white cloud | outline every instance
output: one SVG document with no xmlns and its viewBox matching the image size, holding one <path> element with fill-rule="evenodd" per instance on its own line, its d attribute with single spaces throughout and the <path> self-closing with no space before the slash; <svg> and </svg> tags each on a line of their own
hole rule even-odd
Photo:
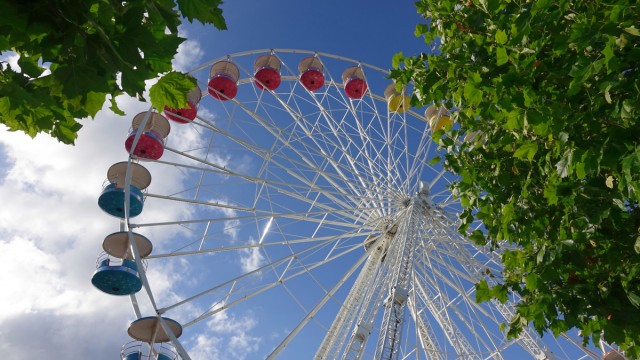
<svg viewBox="0 0 640 360">
<path fill-rule="evenodd" d="M 223 226 L 222 231 L 233 240 L 237 240 L 240 229 L 241 222 L 238 220 L 227 220 L 223 222 Z M 236 210 L 232 208 L 224 207 L 216 207 L 218 206 L 210 208 L 212 212 L 222 215 L 224 219 L 229 218 L 233 218 L 239 216 Z M 220 197 L 218 198 L 211 198 L 206 201 L 212 203 L 216 203 L 225 206 L 233 206 L 228 199 L 224 197 Z"/>
<path fill-rule="evenodd" d="M 247 358 L 251 354 L 257 352 L 260 346 L 260 337 L 250 336 L 243 332 L 236 335 L 232 336 L 229 342 L 229 351 L 233 356 L 234 359 L 242 360 Z"/>
<path fill-rule="evenodd" d="M 20 57 L 18 54 L 12 51 L 8 51 L 6 52 L 0 53 L 0 62 L 4 62 L 1 65 L 3 69 L 6 69 L 6 66 L 9 66 L 13 71 L 17 72 L 21 72 L 21 69 L 19 65 L 18 66 L 18 61 Z"/>
<path fill-rule="evenodd" d="M 198 66 L 204 54 L 204 51 L 198 41 L 192 40 L 187 40 L 179 45 L 177 53 L 172 61 L 172 64 L 175 70 L 183 72 L 187 72 L 193 69 L 197 64 Z M 182 26 L 179 30 L 179 35 L 184 38 L 188 38 L 188 34 Z"/>
<path fill-rule="evenodd" d="M 198 335 L 195 340 L 195 344 L 189 349 L 189 353 L 192 359 L 193 360 L 215 360 L 224 359 L 221 354 L 222 342 L 219 337 L 215 337 L 202 335 Z"/>
<path fill-rule="evenodd" d="M 101 212 L 97 205 L 97 198 L 109 165 L 126 157 L 123 146 L 118 139 L 123 139 L 129 126 L 126 119 L 103 115 L 96 121 L 86 121 L 75 147 L 63 145 L 45 135 L 39 135 L 33 140 L 21 133 L 0 131 L 0 141 L 4 155 L 3 178 L 0 184 L 0 193 L 4 206 L 0 207 L 0 279 L 4 289 L 0 294 L 0 320 L 7 331 L 0 331 L 0 352 L 19 359 L 64 358 L 70 354 L 97 359 L 110 359 L 116 357 L 126 336 L 127 323 L 132 317 L 128 298 L 107 295 L 95 289 L 90 282 L 103 237 L 118 229 L 118 221 Z M 126 101 L 127 110 L 135 109 L 138 105 Z"/>
<path fill-rule="evenodd" d="M 260 349 L 261 341 L 261 337 L 252 335 L 251 332 L 257 325 L 257 321 L 251 312 L 240 316 L 227 310 L 224 310 L 212 316 L 207 325 L 212 334 L 206 340 L 199 338 L 195 348 L 198 348 L 198 344 L 204 343 L 209 345 L 209 351 L 219 357 L 207 358 L 198 358 L 194 357 L 194 359 L 233 359 L 242 360 L 250 357 Z"/>
<path fill-rule="evenodd" d="M 244 272 L 250 272 L 255 270 L 259 268 L 265 264 L 265 257 L 263 256 L 259 247 L 252 247 L 254 248 L 244 249 L 241 251 L 240 260 L 241 267 Z M 250 240 L 249 244 L 256 244 L 256 240 Z"/>
</svg>

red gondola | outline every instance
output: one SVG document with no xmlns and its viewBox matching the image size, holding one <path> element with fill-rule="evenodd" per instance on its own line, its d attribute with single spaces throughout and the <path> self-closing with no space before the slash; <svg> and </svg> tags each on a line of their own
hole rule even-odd
<svg viewBox="0 0 640 360">
<path fill-rule="evenodd" d="M 208 83 L 208 93 L 214 98 L 224 101 L 232 99 L 236 96 L 238 89 L 237 84 L 239 77 L 239 71 L 237 66 L 231 61 L 224 60 L 215 63 L 211 68 L 210 73 L 210 79 Z"/>
<path fill-rule="evenodd" d="M 315 57 L 306 57 L 300 62 L 298 66 L 298 70 L 300 73 L 300 81 L 305 88 L 309 91 L 314 91 L 320 89 L 324 84 L 325 79 L 323 73 L 323 65 L 319 58 Z"/>
</svg>

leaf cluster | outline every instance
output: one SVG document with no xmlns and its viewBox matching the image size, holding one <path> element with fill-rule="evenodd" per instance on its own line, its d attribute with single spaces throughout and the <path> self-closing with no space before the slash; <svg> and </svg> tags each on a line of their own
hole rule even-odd
<svg viewBox="0 0 640 360">
<path fill-rule="evenodd" d="M 481 282 L 477 286 L 478 300 L 504 297 L 504 289 L 520 299 L 515 316 L 509 325 L 508 334 L 516 337 L 529 322 L 541 333 L 551 331 L 556 335 L 572 328 L 580 328 L 585 341 L 597 341 L 602 333 L 608 342 L 618 343 L 632 359 L 640 356 L 640 95 L 640 9 L 634 0 L 595 1 L 553 0 L 490 0 L 448 1 L 422 0 L 416 4 L 419 12 L 431 25 L 418 24 L 416 34 L 424 37 L 427 47 L 440 40 L 441 57 L 424 54 L 413 57 L 395 56 L 392 76 L 400 83 L 414 82 L 413 106 L 422 106 L 445 100 L 449 107 L 459 109 L 453 116 L 459 125 L 450 131 L 433 134 L 447 152 L 442 165 L 461 177 L 451 188 L 463 205 L 461 232 L 466 233 L 472 221 L 480 220 L 487 231 L 475 231 L 471 237 L 476 242 L 498 247 L 506 243 L 513 244 L 503 254 L 504 269 L 498 289 Z"/>
<path fill-rule="evenodd" d="M 65 143 L 73 143 L 81 126 L 76 119 L 95 116 L 109 97 L 113 112 L 122 114 L 115 102 L 115 96 L 126 94 L 144 100 L 145 81 L 172 71 L 171 61 L 179 46 L 185 39 L 178 36 L 178 27 L 182 22 L 181 14 L 190 21 L 198 20 L 204 24 L 210 23 L 220 29 L 226 28 L 220 5 L 222 0 L 133 0 L 127 1 L 101 0 L 13 1 L 0 2 L 0 53 L 14 52 L 19 55 L 19 70 L 13 69 L 5 63 L 0 64 L 0 121 L 13 131 L 20 129 L 33 137 L 40 132 L 45 132 Z M 173 107 L 186 104 L 186 93 L 194 86 L 194 82 L 181 73 L 179 81 L 171 81 L 184 96 L 176 99 L 160 97 L 151 103 L 160 109 L 166 105 Z"/>
</svg>

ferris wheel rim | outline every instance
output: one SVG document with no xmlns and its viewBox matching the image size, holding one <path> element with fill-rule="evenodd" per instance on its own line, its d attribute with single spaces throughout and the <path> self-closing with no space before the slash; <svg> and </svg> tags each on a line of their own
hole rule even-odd
<svg viewBox="0 0 640 360">
<path fill-rule="evenodd" d="M 389 72 L 380 68 L 352 59 L 326 53 L 303 50 L 289 49 L 261 49 L 235 53 L 220 57 L 207 62 L 195 68 L 188 73 L 192 74 L 205 69 L 218 61 L 240 57 L 269 53 L 280 53 L 322 56 L 345 62 L 354 63 L 369 69 L 388 75 Z M 131 235 L 135 229 L 146 226 L 151 226 L 164 225 L 159 223 L 141 224 L 133 224 L 127 212 L 125 222 Z M 155 309 L 160 315 L 172 309 L 165 307 L 156 307 L 151 290 L 147 290 Z M 410 110 L 406 114 L 429 124 L 423 116 L 418 114 Z M 373 91 L 369 90 L 369 96 L 377 101 L 385 102 L 385 98 L 374 93 Z M 131 298 L 137 317 L 140 317 L 140 311 L 137 307 L 137 301 L 134 294 Z M 254 80 L 249 76 L 237 82 L 241 85 L 245 85 L 250 83 Z M 283 81 L 298 81 L 298 78 L 294 76 L 283 76 Z M 143 283 L 145 287 L 150 289 L 150 285 L 147 278 L 143 276 Z M 204 254 L 199 249 L 193 254 Z M 156 255 L 148 257 L 151 259 L 156 258 L 161 256 Z M 340 87 L 340 85 L 334 83 L 333 86 Z M 130 157 L 129 163 L 131 163 L 132 157 Z M 267 264 L 273 267 L 273 263 Z M 220 312 L 226 308 L 220 308 Z M 256 216 L 250 217 L 255 220 Z M 269 218 L 266 214 L 262 216 Z M 435 178 L 434 182 L 439 180 Z M 217 250 L 221 252 L 226 250 Z M 126 176 L 130 176 L 128 172 Z M 156 161 L 159 163 L 163 161 Z"/>
</svg>

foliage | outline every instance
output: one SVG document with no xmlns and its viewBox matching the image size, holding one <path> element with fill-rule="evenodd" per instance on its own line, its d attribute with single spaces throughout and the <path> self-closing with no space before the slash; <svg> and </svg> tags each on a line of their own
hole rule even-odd
<svg viewBox="0 0 640 360">
<path fill-rule="evenodd" d="M 115 96 L 126 94 L 142 99 L 146 81 L 167 73 L 174 77 L 171 82 L 159 82 L 155 87 L 174 86 L 173 91 L 184 95 L 171 97 L 159 96 L 152 99 L 152 105 L 160 109 L 167 105 L 174 108 L 186 105 L 186 94 L 196 83 L 184 74 L 172 73 L 171 61 L 183 39 L 178 34 L 178 27 L 182 22 L 181 15 L 192 21 L 196 19 L 203 23 L 211 23 L 219 29 L 225 29 L 226 25 L 220 7 L 222 0 L 165 0 L 95 0 L 21 1 L 0 1 L 0 52 L 12 51 L 18 54 L 20 71 L 15 71 L 5 63 L 0 64 L 0 121 L 11 130 L 21 130 L 33 137 L 40 132 L 45 132 L 65 143 L 73 143 L 81 126 L 75 119 L 95 116 L 109 97 L 112 111 L 122 114 L 115 102 Z M 156 93 L 165 94 L 167 89 L 158 89 Z"/>
<path fill-rule="evenodd" d="M 421 0 L 415 5 L 428 23 L 417 25 L 416 36 L 424 36 L 428 46 L 439 39 L 442 57 L 423 54 L 413 57 L 395 56 L 392 76 L 400 83 L 414 82 L 412 104 L 418 106 L 443 101 L 450 108 L 457 108 L 454 118 L 457 124 L 446 131 L 439 131 L 433 136 L 446 152 L 442 165 L 460 176 L 452 188 L 463 204 L 460 232 L 468 232 L 471 221 L 480 220 L 486 229 L 472 232 L 474 242 L 495 247 L 508 246 L 503 252 L 504 269 L 496 286 L 482 282 L 476 285 L 478 301 L 504 297 L 503 290 L 519 301 L 516 314 L 508 326 L 508 336 L 517 336 L 526 324 L 531 323 L 541 333 L 551 330 L 555 335 L 575 327 L 581 329 L 584 341 L 597 341 L 602 333 L 607 341 L 621 346 L 629 357 L 640 357 L 640 122 L 640 51 L 640 7 L 632 0 L 587 1 L 565 0 L 464 0 Z"/>
</svg>

